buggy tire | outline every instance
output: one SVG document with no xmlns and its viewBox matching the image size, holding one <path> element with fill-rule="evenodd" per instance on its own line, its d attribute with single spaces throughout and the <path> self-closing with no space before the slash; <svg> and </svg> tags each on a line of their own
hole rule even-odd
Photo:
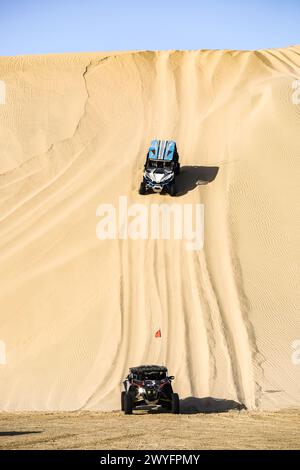
<svg viewBox="0 0 300 470">
<path fill-rule="evenodd" d="M 146 186 L 144 181 L 142 181 L 140 185 L 139 192 L 140 195 L 145 195 L 146 193 Z"/>
<path fill-rule="evenodd" d="M 180 173 L 180 163 L 177 163 L 176 170 L 175 171 L 175 175 L 179 175 Z"/>
<path fill-rule="evenodd" d="M 174 182 L 170 184 L 168 188 L 169 193 L 171 197 L 177 196 L 176 195 L 176 189 L 175 182 Z"/>
<path fill-rule="evenodd" d="M 127 415 L 132 414 L 133 404 L 132 397 L 129 393 L 125 393 L 124 400 L 124 413 Z"/>
<path fill-rule="evenodd" d="M 124 404 L 126 392 L 124 391 L 122 391 L 121 394 L 121 410 L 124 411 Z"/>
<path fill-rule="evenodd" d="M 172 396 L 172 414 L 179 414 L 180 412 L 180 406 L 179 397 L 177 393 L 173 393 Z"/>
<path fill-rule="evenodd" d="M 164 408 L 169 411 L 172 411 L 172 403 L 171 401 L 166 403 L 165 402 Z"/>
</svg>

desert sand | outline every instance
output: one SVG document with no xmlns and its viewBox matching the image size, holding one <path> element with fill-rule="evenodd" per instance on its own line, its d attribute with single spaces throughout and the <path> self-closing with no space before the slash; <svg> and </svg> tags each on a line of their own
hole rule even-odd
<svg viewBox="0 0 300 470">
<path fill-rule="evenodd" d="M 299 144 L 300 110 L 295 82 L 300 76 L 300 50 L 298 46 L 284 49 L 253 51 L 180 51 L 74 54 L 9 57 L 0 57 L 0 80 L 5 83 L 5 103 L 0 105 L 0 334 L 2 356 L 0 367 L 0 409 L 8 411 L 27 410 L 118 410 L 121 385 L 129 367 L 144 363 L 164 364 L 175 377 L 174 387 L 181 397 L 207 397 L 205 409 L 228 402 L 243 405 L 250 410 L 271 410 L 300 407 L 300 355 L 296 350 L 300 334 L 299 297 L 299 228 Z M 96 237 L 97 209 L 103 203 L 118 205 L 120 195 L 128 197 L 128 204 L 141 203 L 149 207 L 151 203 L 205 204 L 204 249 L 188 252 L 183 240 L 100 240 Z M 179 194 L 176 198 L 157 194 L 142 196 L 138 194 L 147 149 L 152 138 L 176 139 L 182 167 L 178 182 Z M 189 398 L 192 412 L 203 401 Z M 155 338 L 155 332 L 160 329 L 162 338 Z"/>
<path fill-rule="evenodd" d="M 258 411 L 252 412 L 248 411 L 211 414 L 188 414 L 176 415 L 156 413 L 135 412 L 135 416 L 128 417 L 119 412 L 95 412 L 91 411 L 71 412 L 28 412 L 0 413 L 0 450 L 59 449 L 144 449 L 148 450 L 169 449 L 174 450 L 201 449 L 229 449 L 233 450 L 242 449 L 261 449 L 265 450 L 276 449 L 299 449 L 300 437 L 300 409 L 292 409 L 288 411 Z"/>
</svg>

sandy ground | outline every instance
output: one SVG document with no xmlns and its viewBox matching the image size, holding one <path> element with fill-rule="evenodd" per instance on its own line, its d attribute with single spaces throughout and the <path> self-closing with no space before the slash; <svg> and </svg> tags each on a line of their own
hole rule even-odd
<svg viewBox="0 0 300 470">
<path fill-rule="evenodd" d="M 300 406 L 300 333 L 299 245 L 300 219 L 299 151 L 300 93 L 296 90 L 300 74 L 300 46 L 285 49 L 256 51 L 176 51 L 55 55 L 0 58 L 0 80 L 5 81 L 6 97 L 0 109 L 0 409 L 9 411 L 26 410 L 91 410 L 110 411 L 118 409 L 121 383 L 130 367 L 143 363 L 165 364 L 176 378 L 174 386 L 181 397 L 208 397 L 237 402 L 252 410 L 273 410 Z M 186 240 L 125 239 L 99 240 L 95 235 L 100 216 L 95 213 L 101 203 L 113 204 L 118 212 L 119 196 L 126 196 L 128 204 L 140 203 L 149 211 L 151 204 L 176 202 L 182 210 L 184 204 L 204 204 L 204 247 L 198 251 L 187 251 Z M 183 171 L 178 180 L 178 197 L 151 195 L 144 197 L 138 194 L 147 149 L 152 138 L 176 139 Z M 267 425 L 273 430 L 268 439 L 289 439 L 282 430 L 295 415 L 229 415 L 176 417 L 188 434 L 192 422 L 191 442 L 198 446 L 198 435 L 230 422 L 230 430 L 240 443 L 239 426 L 251 429 L 254 422 L 262 436 Z M 88 415 L 85 420 L 116 425 L 116 436 L 123 432 L 117 422 L 165 421 L 156 416 L 126 420 L 118 415 Z M 19 439 L 41 440 L 42 434 L 5 438 L 18 445 Z M 60 419 L 63 434 L 68 434 L 65 421 Z M 130 436 L 139 435 L 139 429 L 131 429 Z M 159 328 L 162 338 L 154 338 Z"/>
<path fill-rule="evenodd" d="M 100 412 L 40 413 L 0 413 L 0 449 L 155 449 L 300 449 L 300 410 L 290 410 L 277 412 L 262 412 L 232 411 L 227 413 L 182 415 L 176 416 L 169 414 L 146 414 L 141 412 L 137 415 L 125 416 L 119 412 L 104 413 Z"/>
</svg>

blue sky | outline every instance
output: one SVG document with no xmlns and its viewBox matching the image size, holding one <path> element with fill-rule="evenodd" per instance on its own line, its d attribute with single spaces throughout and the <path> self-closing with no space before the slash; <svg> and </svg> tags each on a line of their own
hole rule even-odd
<svg viewBox="0 0 300 470">
<path fill-rule="evenodd" d="M 282 47 L 300 43 L 300 0 L 254 0 L 250 1 L 234 0 L 108 0 L 0 0 L 0 55 L 10 55 L 57 52 L 130 50 L 145 49 L 252 49 Z"/>
</svg>

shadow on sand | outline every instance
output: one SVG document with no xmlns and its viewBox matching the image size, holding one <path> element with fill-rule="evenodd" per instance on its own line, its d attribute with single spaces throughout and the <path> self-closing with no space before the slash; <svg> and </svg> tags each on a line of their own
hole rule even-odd
<svg viewBox="0 0 300 470">
<path fill-rule="evenodd" d="M 207 414 L 212 413 L 220 413 L 227 412 L 233 410 L 237 410 L 239 411 L 247 409 L 245 405 L 240 403 L 233 400 L 222 399 L 210 397 L 197 398 L 192 396 L 180 400 L 180 414 L 192 414 L 203 413 Z M 161 408 L 146 409 L 148 408 L 146 406 L 143 410 L 142 406 L 139 410 L 143 413 L 156 414 L 167 413 L 171 413 L 168 410 Z"/>
<path fill-rule="evenodd" d="M 196 188 L 198 186 L 207 184 L 213 181 L 216 177 L 220 167 L 212 166 L 183 166 L 180 170 L 180 174 L 176 178 L 177 196 L 181 196 Z"/>
<path fill-rule="evenodd" d="M 187 398 L 180 400 L 180 413 L 183 414 L 209 413 L 216 413 L 227 412 L 233 410 L 245 410 L 247 409 L 245 405 L 240 403 L 233 400 L 222 399 L 210 397 L 197 398 L 195 397 L 187 397 Z"/>
<path fill-rule="evenodd" d="M 0 437 L 11 436 L 25 435 L 32 434 L 37 434 L 43 432 L 41 431 L 1 431 L 0 433 Z"/>
</svg>

